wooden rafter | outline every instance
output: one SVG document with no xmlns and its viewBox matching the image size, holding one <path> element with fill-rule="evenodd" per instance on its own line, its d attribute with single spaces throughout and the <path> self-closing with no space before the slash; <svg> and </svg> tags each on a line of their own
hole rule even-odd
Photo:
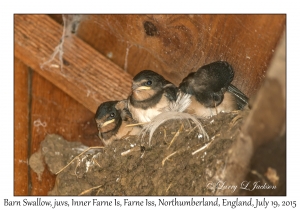
<svg viewBox="0 0 300 210">
<path fill-rule="evenodd" d="M 15 56 L 28 66 L 64 91 L 94 113 L 101 102 L 109 100 L 119 100 L 127 98 L 130 91 L 131 81 L 132 77 L 115 64 L 90 46 L 74 35 L 64 39 L 63 50 L 63 67 L 61 71 L 58 55 L 54 58 L 54 60 L 41 68 L 42 64 L 49 60 L 55 49 L 60 43 L 63 32 L 63 27 L 46 15 L 15 15 L 14 19 L 15 49 Z"/>
</svg>

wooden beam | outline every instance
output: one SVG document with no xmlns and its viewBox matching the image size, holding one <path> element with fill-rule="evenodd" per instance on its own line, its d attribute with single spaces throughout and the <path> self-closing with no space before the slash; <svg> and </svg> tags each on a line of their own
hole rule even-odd
<svg viewBox="0 0 300 210">
<path fill-rule="evenodd" d="M 27 65 L 75 99 L 91 111 L 95 112 L 100 103 L 109 100 L 119 100 L 127 98 L 130 92 L 131 82 L 132 77 L 97 51 L 74 35 L 71 34 L 69 37 L 65 37 L 62 47 L 63 55 L 63 65 L 61 70 L 60 61 L 57 55 L 52 61 L 42 66 L 42 64 L 49 60 L 55 49 L 60 43 L 63 32 L 63 27 L 46 15 L 14 15 L 14 24 L 15 56 Z"/>
<path fill-rule="evenodd" d="M 276 50 L 268 71 L 267 76 L 262 85 L 262 86 L 253 100 L 250 112 L 246 119 L 244 121 L 238 139 L 234 143 L 231 150 L 227 158 L 227 166 L 223 173 L 225 178 L 221 181 L 231 186 L 235 185 L 237 183 L 242 183 L 249 171 L 250 162 L 254 153 L 261 145 L 266 146 L 254 155 L 258 155 L 261 150 L 268 151 L 269 158 L 272 155 L 279 155 L 274 153 L 275 147 L 270 146 L 272 141 L 275 144 L 285 144 L 286 132 L 286 84 L 285 80 L 286 76 L 286 57 L 285 32 Z M 281 179 L 285 176 L 285 167 L 277 163 L 273 165 L 273 167 L 281 174 L 280 183 L 280 191 L 276 191 L 279 193 L 285 193 L 285 186 L 282 185 L 286 181 Z M 222 195 L 232 193 L 228 188 L 224 191 L 220 192 Z M 281 150 L 277 148 L 281 154 L 285 154 L 285 149 L 283 146 Z M 264 166 L 262 161 L 259 168 L 261 170 Z M 274 162 L 273 158 L 269 161 Z M 237 190 L 235 194 L 240 193 Z"/>
<path fill-rule="evenodd" d="M 28 153 L 29 129 L 29 110 L 28 79 L 28 68 L 19 60 L 15 58 L 14 61 L 15 70 L 14 79 L 14 195 L 17 196 L 24 195 L 28 195 Z"/>
</svg>

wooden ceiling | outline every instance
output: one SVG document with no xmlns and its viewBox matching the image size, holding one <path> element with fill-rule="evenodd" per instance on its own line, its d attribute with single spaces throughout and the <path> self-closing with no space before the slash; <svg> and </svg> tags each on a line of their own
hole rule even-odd
<svg viewBox="0 0 300 210">
<path fill-rule="evenodd" d="M 233 66 L 236 72 L 233 83 L 250 96 L 256 92 L 264 77 L 270 60 L 273 54 L 278 41 L 285 27 L 285 23 L 286 19 L 285 15 L 197 15 L 82 15 L 81 22 L 77 31 L 77 36 L 116 64 L 125 71 L 133 76 L 144 69 L 151 69 L 162 74 L 174 83 L 179 84 L 182 79 L 191 71 L 195 71 L 201 66 L 217 60 L 226 60 Z M 60 23 L 61 15 L 51 16 Z"/>
</svg>

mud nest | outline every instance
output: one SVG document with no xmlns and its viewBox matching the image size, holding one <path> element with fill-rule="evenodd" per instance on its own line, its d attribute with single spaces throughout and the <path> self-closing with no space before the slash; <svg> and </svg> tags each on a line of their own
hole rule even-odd
<svg viewBox="0 0 300 210">
<path fill-rule="evenodd" d="M 237 111 L 229 113 L 221 113 L 201 122 L 209 137 L 205 138 L 193 123 L 188 121 L 170 120 L 161 125 L 155 132 L 150 142 L 148 136 L 126 136 L 122 139 L 115 141 L 110 145 L 104 148 L 88 148 L 80 143 L 68 142 L 56 134 L 48 135 L 42 143 L 40 151 L 31 158 L 30 164 L 33 169 L 38 166 L 37 162 L 42 158 L 52 173 L 57 174 L 55 186 L 49 195 L 215 195 L 218 189 L 209 187 L 208 183 L 215 183 L 221 180 L 227 161 L 227 155 L 238 135 L 242 122 L 249 111 Z"/>
</svg>

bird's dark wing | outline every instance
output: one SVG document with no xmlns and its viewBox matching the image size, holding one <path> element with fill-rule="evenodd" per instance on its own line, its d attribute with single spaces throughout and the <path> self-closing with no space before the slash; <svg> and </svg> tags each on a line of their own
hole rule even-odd
<svg viewBox="0 0 300 210">
<path fill-rule="evenodd" d="M 219 92 L 223 88 L 227 89 L 228 85 L 232 82 L 234 76 L 234 72 L 232 67 L 226 62 L 224 61 L 218 61 L 203 66 L 197 70 L 196 74 L 195 72 L 195 78 L 198 80 L 194 81 L 199 85 L 197 86 L 205 86 L 205 91 L 214 92 Z"/>
<path fill-rule="evenodd" d="M 171 101 L 176 101 L 177 97 L 178 89 L 174 84 L 170 83 L 168 83 L 168 84 L 164 86 L 164 91 L 167 98 Z"/>
<path fill-rule="evenodd" d="M 197 70 L 193 76 L 192 87 L 193 91 L 192 91 L 198 101 L 207 107 L 213 107 L 219 105 L 223 101 L 224 95 L 229 85 L 233 79 L 234 75 L 233 69 L 227 62 L 223 61 L 218 61 L 203 66 Z"/>
<path fill-rule="evenodd" d="M 239 109 L 241 109 L 247 105 L 248 104 L 248 100 L 249 100 L 247 96 L 243 93 L 236 87 L 234 85 L 230 84 L 228 87 L 228 92 L 232 93 L 235 96 L 237 104 Z"/>
</svg>

